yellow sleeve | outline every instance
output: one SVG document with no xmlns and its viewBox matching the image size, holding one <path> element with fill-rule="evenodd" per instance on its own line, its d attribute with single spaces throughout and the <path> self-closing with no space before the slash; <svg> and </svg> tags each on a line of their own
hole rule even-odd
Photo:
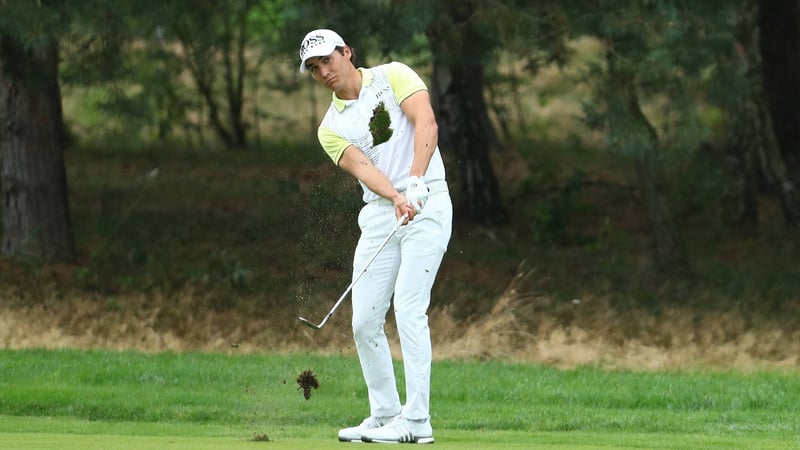
<svg viewBox="0 0 800 450">
<path fill-rule="evenodd" d="M 341 157 L 345 150 L 351 143 L 328 128 L 320 127 L 318 130 L 318 139 L 324 150 L 337 166 Z"/>
<path fill-rule="evenodd" d="M 412 69 L 403 63 L 397 62 L 393 62 L 386 65 L 386 72 L 389 83 L 399 104 L 412 94 L 421 90 L 427 90 L 427 87 L 419 75 Z"/>
</svg>

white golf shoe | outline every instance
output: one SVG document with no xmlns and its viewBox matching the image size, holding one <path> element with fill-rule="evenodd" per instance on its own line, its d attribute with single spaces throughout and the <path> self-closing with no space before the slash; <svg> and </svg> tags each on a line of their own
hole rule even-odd
<svg viewBox="0 0 800 450">
<path fill-rule="evenodd" d="M 363 420 L 361 424 L 357 426 L 341 429 L 338 434 L 339 441 L 346 442 L 362 442 L 362 433 L 366 431 L 379 428 L 387 424 L 394 418 L 393 416 L 383 417 L 376 417 L 370 416 Z"/>
<path fill-rule="evenodd" d="M 366 430 L 361 433 L 361 440 L 365 442 L 382 443 L 409 443 L 426 444 L 434 442 L 431 425 L 429 419 L 419 420 L 413 420 L 407 419 L 401 416 L 397 416 L 387 424 L 379 428 Z"/>
</svg>

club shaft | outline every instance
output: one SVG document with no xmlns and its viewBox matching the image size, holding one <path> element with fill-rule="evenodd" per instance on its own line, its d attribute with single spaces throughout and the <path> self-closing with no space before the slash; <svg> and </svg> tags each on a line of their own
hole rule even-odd
<svg viewBox="0 0 800 450">
<path fill-rule="evenodd" d="M 397 220 L 397 221 L 390 232 L 381 243 L 373 254 L 360 271 L 355 276 L 350 284 L 320 323 L 316 325 L 302 317 L 298 318 L 303 322 L 313 328 L 319 329 L 322 328 L 344 301 L 355 285 L 361 277 L 367 270 L 370 265 L 399 229 L 408 217 L 404 215 Z"/>
</svg>

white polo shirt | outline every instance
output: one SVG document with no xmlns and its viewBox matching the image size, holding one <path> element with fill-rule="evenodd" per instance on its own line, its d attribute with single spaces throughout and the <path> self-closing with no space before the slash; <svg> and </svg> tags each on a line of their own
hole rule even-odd
<svg viewBox="0 0 800 450">
<path fill-rule="evenodd" d="M 333 93 L 331 104 L 324 117 L 318 130 L 318 139 L 323 148 L 336 165 L 349 145 L 354 145 L 362 151 L 381 172 L 385 174 L 399 191 L 405 190 L 414 154 L 414 128 L 402 111 L 400 104 L 413 93 L 427 88 L 423 80 L 409 67 L 397 61 L 368 69 L 358 68 L 362 75 L 362 85 L 358 100 L 341 100 Z M 374 110 L 382 101 L 391 120 L 392 135 L 388 141 L 375 146 L 368 126 Z M 438 146 L 435 150 L 424 178 L 427 183 L 438 180 L 445 180 L 444 166 Z M 366 203 L 380 197 L 359 181 L 364 192 L 363 199 Z"/>
</svg>

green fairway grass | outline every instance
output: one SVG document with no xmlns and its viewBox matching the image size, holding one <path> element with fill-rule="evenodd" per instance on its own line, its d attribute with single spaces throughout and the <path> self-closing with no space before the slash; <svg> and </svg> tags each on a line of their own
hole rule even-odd
<svg viewBox="0 0 800 450">
<path fill-rule="evenodd" d="M 356 423 L 368 414 L 366 395 L 357 361 L 353 356 L 325 356 L 308 354 L 248 355 L 209 353 L 146 353 L 66 350 L 0 350 L 0 449 L 282 448 L 343 448 L 336 438 L 337 429 Z M 791 372 L 657 372 L 610 371 L 587 367 L 565 370 L 530 364 L 444 361 L 433 364 L 432 417 L 437 448 L 543 448 L 576 449 L 610 448 L 709 449 L 800 449 L 800 377 Z M 306 368 L 317 373 L 321 385 L 306 401 L 294 380 Z"/>
<path fill-rule="evenodd" d="M 68 419 L 9 418 L 3 415 L 0 419 L 0 434 L 4 447 L 10 449 L 60 449 L 64 450 L 93 449 L 198 449 L 255 449 L 259 448 L 282 449 L 312 448 L 316 450 L 339 449 L 356 444 L 340 443 L 320 427 L 291 427 L 292 436 L 278 437 L 269 441 L 259 441 L 234 435 L 217 434 L 205 435 L 202 430 L 191 426 L 172 426 L 168 428 L 173 435 L 163 434 L 169 430 L 164 429 L 153 435 L 148 435 L 150 428 L 147 424 L 141 425 L 127 423 L 112 427 L 124 434 L 113 434 L 104 425 L 89 426 L 74 423 Z M 768 435 L 758 436 L 731 435 L 726 437 L 667 433 L 552 432 L 471 431 L 446 430 L 438 433 L 434 449 L 525 449 L 532 448 L 574 450 L 603 449 L 787 449 L 787 440 Z M 26 421 L 25 427 L 49 428 L 76 427 L 83 431 L 76 432 L 6 432 L 6 427 Z M 190 432 L 198 434 L 192 436 L 183 435 Z"/>
</svg>

